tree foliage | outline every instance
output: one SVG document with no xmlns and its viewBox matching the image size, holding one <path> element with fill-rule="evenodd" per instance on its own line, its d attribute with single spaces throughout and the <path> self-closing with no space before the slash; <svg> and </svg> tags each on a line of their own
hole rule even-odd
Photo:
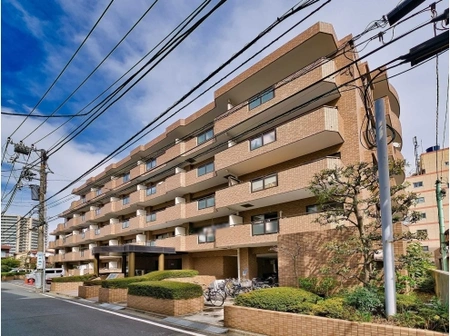
<svg viewBox="0 0 450 336">
<path fill-rule="evenodd" d="M 382 248 L 381 239 L 381 219 L 377 165 L 365 162 L 359 162 L 347 166 L 324 170 L 314 176 L 309 186 L 310 191 L 317 197 L 321 211 L 316 221 L 322 225 L 331 224 L 335 226 L 337 230 L 349 230 L 351 227 L 356 234 L 349 234 L 347 239 L 330 241 L 327 245 L 327 249 L 333 252 L 327 271 L 346 278 L 355 277 L 365 285 L 369 285 L 373 280 L 380 279 L 374 256 L 376 252 Z M 411 211 L 411 207 L 417 203 L 417 194 L 405 191 L 407 184 L 398 185 L 392 184 L 390 189 L 392 208 L 392 218 L 394 223 L 407 221 L 413 223 L 419 220 L 419 213 Z M 389 171 L 391 177 L 402 174 L 405 165 L 405 161 L 391 161 Z M 361 272 L 356 274 L 347 263 L 350 257 L 358 257 L 361 261 Z M 416 239 L 421 237 L 414 234 L 409 233 L 394 238 L 394 240 L 405 239 Z"/>
<path fill-rule="evenodd" d="M 5 258 L 1 260 L 1 268 L 2 272 L 7 272 L 11 270 L 12 268 L 16 268 L 20 266 L 20 260 L 16 259 L 12 257 L 8 257 L 10 258 Z"/>
</svg>

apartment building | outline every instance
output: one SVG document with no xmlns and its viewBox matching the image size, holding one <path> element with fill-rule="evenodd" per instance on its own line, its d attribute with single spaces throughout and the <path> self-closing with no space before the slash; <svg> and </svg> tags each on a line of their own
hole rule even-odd
<svg viewBox="0 0 450 336">
<path fill-rule="evenodd" d="M 307 188 L 313 174 L 327 168 L 375 159 L 376 151 L 368 146 L 360 136 L 365 117 L 364 105 L 358 90 L 341 85 L 364 74 L 369 81 L 372 75 L 366 62 L 344 68 L 358 56 L 354 53 L 333 55 L 351 36 L 339 40 L 330 24 L 319 22 L 308 29 L 215 91 L 213 101 L 187 118 L 179 120 L 167 127 L 165 132 L 148 143 L 135 148 L 125 159 L 110 165 L 101 173 L 88 179 L 86 183 L 72 191 L 81 198 L 60 215 L 65 219 L 51 234 L 57 237 L 48 247 L 56 249 L 52 262 L 70 269 L 80 268 L 85 272 L 120 272 L 138 274 L 158 269 L 192 268 L 219 278 L 234 277 L 264 277 L 278 272 L 277 242 L 280 235 L 327 230 L 312 221 L 317 217 L 317 202 Z M 388 122 L 395 131 L 396 146 L 389 145 L 389 156 L 401 159 L 402 132 L 399 119 L 400 109 L 397 93 L 383 73 L 369 91 L 369 96 L 375 99 L 383 98 Z M 403 182 L 405 176 L 397 176 L 398 182 Z"/>
<path fill-rule="evenodd" d="M 441 179 L 441 187 L 445 192 L 445 196 L 443 199 L 444 221 L 446 231 L 449 227 L 449 197 L 448 190 L 449 182 L 448 178 L 449 174 L 449 148 L 440 149 L 435 147 L 429 147 L 426 151 L 420 155 L 419 165 L 416 173 L 406 179 L 409 184 L 408 191 L 419 193 L 418 203 L 414 209 L 422 214 L 419 222 L 410 225 L 410 232 L 416 232 L 421 230 L 427 233 L 428 239 L 421 242 L 424 250 L 433 253 L 440 247 L 438 213 L 436 197 L 436 183 L 437 179 Z"/>
<path fill-rule="evenodd" d="M 29 252 L 31 250 L 36 250 L 38 245 L 38 235 L 37 230 L 31 230 L 38 225 L 38 220 L 31 217 L 24 217 L 16 215 L 1 215 L 1 244 L 11 246 L 10 253 L 13 254 L 20 254 Z"/>
</svg>

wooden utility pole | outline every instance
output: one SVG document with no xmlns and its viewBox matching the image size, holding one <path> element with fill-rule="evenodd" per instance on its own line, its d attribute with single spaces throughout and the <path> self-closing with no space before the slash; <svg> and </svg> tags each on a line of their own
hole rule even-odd
<svg viewBox="0 0 450 336">
<path fill-rule="evenodd" d="M 41 281 L 42 288 L 42 292 L 45 293 L 46 288 L 45 269 L 46 265 L 45 250 L 45 229 L 47 225 L 46 220 L 46 213 L 45 198 L 47 186 L 47 174 L 46 170 L 47 164 L 47 153 L 44 149 L 40 150 L 41 155 L 40 170 L 40 177 L 39 200 L 39 216 L 38 239 L 38 255 L 41 254 L 41 258 L 43 258 L 43 265 L 42 269 L 38 270 Z"/>
</svg>

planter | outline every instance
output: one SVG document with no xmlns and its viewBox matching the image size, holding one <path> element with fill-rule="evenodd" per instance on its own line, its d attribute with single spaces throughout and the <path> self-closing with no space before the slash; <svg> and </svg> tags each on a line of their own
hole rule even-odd
<svg viewBox="0 0 450 336">
<path fill-rule="evenodd" d="M 289 336 L 293 335 L 316 336 L 323 336 L 372 335 L 395 336 L 403 335 L 408 336 L 432 336 L 445 335 L 447 334 L 437 332 L 418 329 L 413 329 L 394 326 L 389 326 L 380 324 L 352 322 L 343 320 L 313 316 L 265 310 L 235 306 L 224 306 L 224 326 L 227 327 L 270 336 Z"/>
<path fill-rule="evenodd" d="M 204 305 L 204 299 L 202 295 L 202 297 L 184 300 L 176 300 L 158 299 L 150 297 L 144 296 L 140 296 L 128 295 L 127 304 L 128 307 L 131 308 L 157 313 L 170 316 L 180 316 L 188 314 L 195 313 L 203 311 Z"/>
<path fill-rule="evenodd" d="M 78 291 L 78 287 L 83 285 L 83 282 L 52 282 L 51 284 L 50 291 L 53 292 L 61 293 L 68 292 Z"/>
<path fill-rule="evenodd" d="M 101 303 L 125 302 L 127 302 L 127 297 L 128 289 L 126 288 L 99 288 L 99 295 L 98 293 L 99 300 L 97 300 Z"/>
<path fill-rule="evenodd" d="M 2 276 L 1 280 L 4 281 L 9 281 L 14 280 L 14 276 Z"/>
<path fill-rule="evenodd" d="M 216 280 L 215 276 L 202 275 L 198 275 L 193 277 L 175 278 L 171 278 L 165 279 L 162 281 L 180 282 L 197 284 L 201 285 L 203 289 L 205 289 L 212 283 Z"/>
<path fill-rule="evenodd" d="M 92 286 L 79 286 L 78 289 L 78 297 L 86 299 L 90 298 L 99 297 L 99 291 L 101 287 L 100 285 L 96 285 Z"/>
</svg>

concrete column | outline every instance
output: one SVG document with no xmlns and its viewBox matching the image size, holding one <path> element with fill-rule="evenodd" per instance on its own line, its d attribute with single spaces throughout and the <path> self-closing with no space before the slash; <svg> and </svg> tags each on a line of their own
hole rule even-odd
<svg viewBox="0 0 450 336">
<path fill-rule="evenodd" d="M 158 263 L 158 269 L 159 271 L 163 271 L 164 269 L 164 254 L 160 254 L 159 256 Z"/>
<path fill-rule="evenodd" d="M 185 254 L 183 255 L 182 256 L 182 269 L 195 269 L 195 265 L 194 260 L 190 254 Z"/>
<path fill-rule="evenodd" d="M 130 277 L 131 275 L 131 277 L 135 275 L 135 254 L 134 252 L 130 252 L 129 254 L 128 267 L 128 272 L 127 276 Z"/>
<path fill-rule="evenodd" d="M 97 253 L 95 254 L 94 255 L 94 272 L 96 276 L 98 276 L 101 274 L 99 273 L 100 261 L 99 254 Z"/>
</svg>

